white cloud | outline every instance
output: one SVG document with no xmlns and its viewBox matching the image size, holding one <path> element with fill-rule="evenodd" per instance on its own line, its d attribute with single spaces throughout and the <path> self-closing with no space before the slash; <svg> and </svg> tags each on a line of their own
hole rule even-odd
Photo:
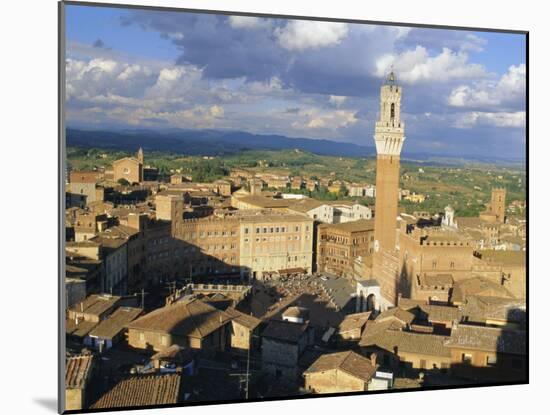
<svg viewBox="0 0 550 415">
<path fill-rule="evenodd" d="M 299 130 L 313 130 L 317 129 L 336 130 L 340 128 L 349 126 L 357 122 L 356 112 L 347 110 L 325 111 L 315 108 L 310 108 L 308 109 L 299 111 L 296 116 L 300 118 L 292 123 L 292 128 Z"/>
<path fill-rule="evenodd" d="M 524 127 L 526 122 L 526 114 L 524 111 L 512 112 L 485 112 L 473 111 L 460 115 L 454 124 L 455 128 L 472 128 L 476 126 L 508 127 Z"/>
<path fill-rule="evenodd" d="M 449 105 L 456 107 L 474 108 L 478 107 L 495 106 L 521 101 L 525 97 L 526 89 L 526 68 L 524 64 L 516 66 L 510 66 L 507 72 L 496 82 L 489 81 L 478 83 L 472 86 L 466 85 L 459 86 L 453 89 L 448 98 Z"/>
<path fill-rule="evenodd" d="M 330 103 L 338 108 L 346 101 L 347 97 L 345 96 L 340 96 L 332 95 L 329 97 L 329 101 Z"/>
<path fill-rule="evenodd" d="M 381 78 L 388 73 L 392 65 L 397 75 L 398 80 L 409 83 L 426 82 L 435 82 L 446 81 L 454 79 L 475 78 L 486 77 L 487 73 L 485 69 L 481 64 L 468 63 L 468 56 L 464 51 L 455 52 L 448 48 L 444 48 L 440 54 L 435 56 L 430 56 L 427 49 L 422 46 L 416 46 L 416 48 L 399 54 L 388 54 L 384 55 L 376 61 L 376 75 Z"/>
<path fill-rule="evenodd" d="M 232 28 L 239 29 L 255 29 L 269 27 L 271 26 L 271 22 L 266 19 L 249 16 L 229 16 L 229 24 Z"/>
<path fill-rule="evenodd" d="M 275 29 L 275 35 L 278 40 L 280 46 L 286 49 L 291 50 L 302 51 L 308 49 L 315 49 L 323 47 L 333 46 L 339 44 L 348 34 L 348 25 L 344 23 L 305 21 L 294 20 L 289 22 L 284 27 Z"/>
</svg>

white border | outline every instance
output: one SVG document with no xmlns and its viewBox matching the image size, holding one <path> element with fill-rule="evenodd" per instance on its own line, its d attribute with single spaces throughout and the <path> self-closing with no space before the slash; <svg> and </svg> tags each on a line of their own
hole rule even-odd
<svg viewBox="0 0 550 415">
<path fill-rule="evenodd" d="M 1 16 L 2 42 L 0 72 L 2 76 L 2 166 L 4 190 L 2 200 L 3 259 L 2 276 L 2 347 L 3 397 L 0 403 L 3 413 L 54 413 L 56 408 L 57 338 L 56 318 L 57 312 L 57 32 L 57 6 L 55 0 L 4 1 Z M 530 223 L 537 223 L 531 230 L 530 308 L 531 326 L 530 339 L 531 385 L 322 399 L 167 409 L 163 413 L 209 414 L 304 413 L 388 413 L 457 414 L 472 413 L 517 414 L 535 407 L 544 408 L 548 359 L 543 354 L 535 355 L 535 349 L 543 349 L 548 343 L 545 302 L 549 278 L 545 261 L 547 226 L 545 203 L 547 199 L 546 170 L 543 158 L 548 152 L 548 139 L 541 125 L 547 118 L 548 74 L 549 63 L 546 42 L 550 34 L 544 2 L 527 2 L 463 0 L 454 2 L 397 0 L 374 2 L 359 1 L 271 0 L 163 0 L 150 1 L 127 0 L 134 4 L 296 15 L 513 29 L 530 31 L 530 120 L 530 188 L 538 190 L 530 194 Z M 146 409 L 139 414 L 157 413 Z"/>
</svg>

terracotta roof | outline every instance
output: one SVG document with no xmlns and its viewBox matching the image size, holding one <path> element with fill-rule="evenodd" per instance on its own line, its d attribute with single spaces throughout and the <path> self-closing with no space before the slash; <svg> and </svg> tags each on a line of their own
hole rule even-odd
<svg viewBox="0 0 550 415">
<path fill-rule="evenodd" d="M 185 299 L 155 310 L 135 320 L 128 325 L 128 328 L 167 333 L 183 336 L 189 336 L 197 338 L 203 338 L 224 325 L 231 320 L 230 315 L 216 308 L 197 299 Z"/>
<path fill-rule="evenodd" d="M 398 330 L 387 330 L 375 336 L 371 336 L 366 342 L 364 337 L 359 344 L 362 346 L 377 346 L 388 351 L 393 353 L 396 347 L 398 352 L 406 352 L 434 356 L 450 357 L 450 349 L 444 346 L 449 337 L 445 336 L 431 334 L 410 332 Z"/>
<path fill-rule="evenodd" d="M 414 314 L 399 307 L 394 307 L 383 312 L 377 316 L 376 321 L 381 322 L 391 318 L 394 318 L 406 324 L 410 324 L 414 320 L 415 316 Z"/>
<path fill-rule="evenodd" d="M 306 198 L 304 199 L 300 199 L 291 204 L 289 208 L 291 210 L 297 211 L 305 213 L 324 205 L 328 203 L 324 202 L 314 199 Z"/>
<path fill-rule="evenodd" d="M 286 199 L 274 199 L 259 195 L 250 195 L 246 196 L 239 196 L 238 199 L 239 201 L 253 205 L 260 208 L 286 208 L 290 206 L 291 202 Z"/>
<path fill-rule="evenodd" d="M 467 296 L 464 304 L 462 307 L 462 314 L 471 322 L 484 322 L 489 319 L 494 320 L 500 320 L 510 322 L 524 323 L 526 320 L 526 304 L 525 300 L 519 300 L 506 298 L 483 296 Z"/>
<path fill-rule="evenodd" d="M 465 302 L 466 296 L 471 295 L 494 296 L 504 298 L 514 298 L 513 294 L 503 286 L 495 283 L 483 277 L 476 277 L 456 282 L 453 286 L 451 297 L 451 302 Z"/>
<path fill-rule="evenodd" d="M 118 303 L 121 297 L 117 296 L 113 296 L 106 294 L 101 295 L 91 295 L 87 297 L 84 301 L 74 304 L 70 309 L 76 312 L 82 312 L 88 314 L 99 316 L 110 310 L 112 308 Z"/>
<path fill-rule="evenodd" d="M 361 232 L 374 230 L 374 219 L 359 219 L 359 220 L 342 223 L 336 224 L 323 224 L 319 225 L 319 228 L 335 229 L 348 232 Z"/>
<path fill-rule="evenodd" d="M 261 320 L 255 317 L 241 312 L 233 308 L 229 308 L 224 311 L 230 316 L 231 320 L 253 331 L 261 322 Z"/>
<path fill-rule="evenodd" d="M 450 338 L 445 345 L 449 348 L 453 347 L 503 353 L 521 355 L 525 355 L 527 343 L 526 332 L 522 330 L 514 330 L 484 326 L 478 326 L 459 324 L 457 328 L 453 329 Z"/>
<path fill-rule="evenodd" d="M 458 320 L 461 318 L 461 310 L 457 307 L 446 306 L 434 305 L 420 305 L 419 307 L 422 311 L 428 315 L 428 320 L 431 321 L 440 321 L 438 322 L 446 321 L 450 322 Z"/>
<path fill-rule="evenodd" d="M 428 301 L 424 300 L 418 300 L 406 298 L 402 297 L 398 299 L 398 307 L 405 310 L 410 310 L 421 305 L 426 305 Z"/>
<path fill-rule="evenodd" d="M 276 320 L 271 320 L 266 328 L 262 333 L 261 336 L 265 338 L 269 338 L 285 342 L 294 343 L 298 343 L 304 334 L 308 327 L 307 323 L 302 324 Z"/>
<path fill-rule="evenodd" d="M 65 385 L 65 389 L 81 389 L 85 387 L 91 373 L 93 362 L 93 355 L 78 355 L 67 358 L 66 362 Z"/>
<path fill-rule="evenodd" d="M 143 309 L 131 307 L 120 307 L 115 311 L 106 319 L 100 322 L 89 334 L 91 336 L 106 339 L 111 339 L 121 332 L 127 325 L 141 314 L 142 310 Z"/>
<path fill-rule="evenodd" d="M 72 336 L 82 338 L 86 337 L 94 327 L 99 323 L 93 322 L 85 321 L 81 319 L 77 325 L 75 319 L 66 319 L 66 334 Z"/>
<path fill-rule="evenodd" d="M 366 382 L 367 382 L 373 377 L 376 372 L 376 366 L 373 366 L 371 360 L 360 355 L 352 351 L 343 351 L 345 352 L 340 352 L 322 355 L 304 372 L 304 376 L 314 373 L 324 372 L 331 370 L 340 370 L 345 372 Z"/>
<path fill-rule="evenodd" d="M 366 346 L 371 344 L 375 341 L 378 336 L 383 334 L 388 330 L 400 330 L 406 325 L 398 320 L 393 319 L 389 319 L 381 322 L 374 320 L 368 320 L 364 329 L 362 335 L 361 339 L 359 343 L 360 346 Z"/>
<path fill-rule="evenodd" d="M 175 374 L 134 376 L 120 381 L 111 389 L 97 400 L 91 407 L 92 409 L 103 408 L 113 408 L 173 404 L 178 403 L 180 393 L 181 375 L 177 373 Z"/>
<path fill-rule="evenodd" d="M 342 333 L 359 328 L 363 328 L 366 324 L 372 312 L 368 311 L 370 312 L 365 312 L 346 315 L 344 319 L 340 324 L 338 328 L 338 333 Z"/>
</svg>

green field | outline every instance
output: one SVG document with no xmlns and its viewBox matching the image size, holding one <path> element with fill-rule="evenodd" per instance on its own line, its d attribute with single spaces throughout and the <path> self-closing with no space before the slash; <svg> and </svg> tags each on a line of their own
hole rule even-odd
<svg viewBox="0 0 550 415">
<path fill-rule="evenodd" d="M 298 150 L 285 150 L 281 151 L 247 151 L 239 154 L 205 159 L 201 157 L 159 152 L 145 152 L 145 164 L 159 168 L 161 175 L 167 177 L 176 171 L 191 175 L 194 181 L 203 182 L 210 182 L 223 177 L 233 168 L 244 168 L 257 172 L 278 173 L 317 179 L 325 177 L 345 181 L 375 184 L 375 159 L 321 156 Z M 476 216 L 484 209 L 490 198 L 490 192 L 493 187 L 503 187 L 507 189 L 507 201 L 526 199 L 526 171 L 517 167 L 509 167 L 487 164 L 464 164 L 459 167 L 403 161 L 401 165 L 401 188 L 426 195 L 427 199 L 423 203 L 399 202 L 409 212 L 424 210 L 434 213 L 440 212 L 448 205 L 454 206 L 457 216 Z M 96 167 L 109 167 L 114 160 L 130 154 L 124 152 L 98 149 L 88 149 L 69 147 L 67 151 L 69 164 L 74 169 L 90 169 Z M 343 192 L 334 195 L 321 188 L 321 191 L 311 193 L 305 190 L 299 191 L 317 199 L 352 199 Z M 354 198 L 365 204 L 372 204 L 373 200 L 362 198 Z"/>
</svg>

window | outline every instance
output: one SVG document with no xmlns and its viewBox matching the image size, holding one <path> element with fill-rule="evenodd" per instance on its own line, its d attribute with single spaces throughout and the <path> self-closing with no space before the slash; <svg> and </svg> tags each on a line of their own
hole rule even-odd
<svg viewBox="0 0 550 415">
<path fill-rule="evenodd" d="M 488 355 L 486 358 L 486 365 L 489 366 L 495 366 L 497 363 L 497 356 L 495 355 Z"/>
<path fill-rule="evenodd" d="M 249 229 L 247 228 L 243 229 L 245 230 L 245 234 L 248 234 L 249 233 Z"/>
<path fill-rule="evenodd" d="M 140 332 L 139 335 L 139 339 L 142 343 L 145 339 L 145 337 L 143 332 Z"/>
<path fill-rule="evenodd" d="M 466 364 L 471 364 L 472 360 L 472 356 L 471 354 L 463 353 L 462 356 L 462 362 Z"/>
</svg>

